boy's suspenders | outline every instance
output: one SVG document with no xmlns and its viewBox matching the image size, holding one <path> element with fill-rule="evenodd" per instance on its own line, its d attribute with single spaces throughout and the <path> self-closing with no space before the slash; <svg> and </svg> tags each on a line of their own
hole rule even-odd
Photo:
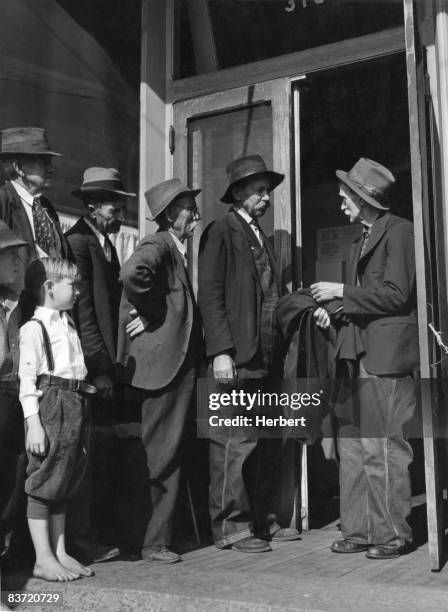
<svg viewBox="0 0 448 612">
<path fill-rule="evenodd" d="M 50 339 L 46 328 L 43 322 L 38 319 L 33 317 L 31 320 L 36 322 L 40 325 L 42 333 L 44 349 L 50 374 L 53 374 L 54 370 L 54 361 L 53 352 L 52 352 Z"/>
<path fill-rule="evenodd" d="M 54 359 L 50 340 L 47 329 L 42 321 L 34 317 L 29 319 L 38 323 L 41 327 L 45 356 L 46 354 L 47 363 L 49 371 L 49 374 L 43 374 L 38 377 L 38 379 L 45 379 L 46 383 L 52 385 L 72 390 L 90 394 L 96 393 L 96 388 L 85 381 L 66 379 L 53 375 L 54 371 Z M 74 327 L 73 323 L 69 320 L 69 324 Z"/>
</svg>

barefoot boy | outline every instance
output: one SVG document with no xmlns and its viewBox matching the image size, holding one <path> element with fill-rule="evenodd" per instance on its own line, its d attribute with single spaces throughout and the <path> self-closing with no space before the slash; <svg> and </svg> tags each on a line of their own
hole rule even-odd
<svg viewBox="0 0 448 612">
<path fill-rule="evenodd" d="M 95 388 L 85 383 L 86 369 L 78 335 L 71 320 L 64 311 L 72 309 L 77 293 L 76 284 L 79 280 L 79 272 L 75 265 L 65 260 L 49 258 L 32 261 L 26 272 L 25 286 L 37 300 L 33 318 L 20 329 L 20 360 L 19 364 L 20 396 L 26 427 L 26 448 L 29 456 L 28 477 L 24 486 L 28 497 L 27 514 L 29 527 L 36 554 L 34 576 L 51 581 L 66 581 L 92 575 L 92 571 L 67 554 L 65 547 L 65 528 L 66 500 L 75 496 L 85 475 L 89 442 L 89 432 L 86 394 L 95 392 Z"/>
</svg>

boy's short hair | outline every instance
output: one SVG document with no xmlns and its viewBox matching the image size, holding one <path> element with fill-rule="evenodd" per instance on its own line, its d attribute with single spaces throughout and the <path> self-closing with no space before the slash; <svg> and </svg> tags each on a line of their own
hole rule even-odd
<svg viewBox="0 0 448 612">
<path fill-rule="evenodd" d="M 77 266 L 66 259 L 50 257 L 44 257 L 44 258 L 33 260 L 28 266 L 25 273 L 25 290 L 33 296 L 36 304 L 39 302 L 40 290 L 47 279 L 56 282 L 66 278 L 78 283 L 81 279 L 81 275 Z"/>
</svg>

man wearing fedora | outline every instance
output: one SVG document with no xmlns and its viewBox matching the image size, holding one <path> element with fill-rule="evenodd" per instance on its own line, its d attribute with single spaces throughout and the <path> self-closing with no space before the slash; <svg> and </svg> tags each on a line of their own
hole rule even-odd
<svg viewBox="0 0 448 612">
<path fill-rule="evenodd" d="M 346 284 L 319 282 L 311 286 L 312 296 L 322 305 L 335 298 L 341 299 L 340 318 L 336 352 L 338 376 L 352 379 L 345 386 L 345 402 L 340 392 L 335 408 L 339 421 L 341 540 L 334 541 L 331 550 L 338 553 L 353 553 L 365 551 L 369 559 L 388 559 L 397 557 L 411 548 L 412 532 L 407 520 L 411 512 L 411 491 L 409 469 L 413 456 L 411 447 L 404 437 L 404 425 L 412 416 L 415 405 L 415 392 L 413 374 L 419 362 L 416 309 L 416 295 L 413 226 L 409 221 L 391 214 L 389 196 L 395 180 L 391 172 L 379 163 L 362 157 L 348 173 L 338 169 L 339 194 L 342 199 L 341 209 L 352 223 L 361 223 L 364 232 L 353 245 L 348 259 Z M 315 312 L 316 324 L 326 327 L 330 322 L 324 307 Z M 347 399 L 347 385 L 351 393 Z"/>
<path fill-rule="evenodd" d="M 214 391 L 229 387 L 250 391 L 264 390 L 277 360 L 278 331 L 274 310 L 280 296 L 284 294 L 274 252 L 258 222 L 270 205 L 270 193 L 284 180 L 284 175 L 268 170 L 263 159 L 257 154 L 234 160 L 227 168 L 228 187 L 221 201 L 233 206 L 225 215 L 208 226 L 201 238 L 199 253 L 199 277 L 198 300 L 204 326 L 207 356 L 210 361 L 210 386 Z M 268 499 L 272 491 L 275 471 L 280 457 L 273 452 L 280 440 L 258 440 L 256 428 L 233 427 L 228 431 L 213 428 L 210 432 L 210 511 L 214 544 L 221 549 L 229 547 L 240 552 L 254 553 L 272 550 L 267 540 L 294 540 L 300 536 L 295 529 L 283 529 L 269 517 Z"/>
<path fill-rule="evenodd" d="M 199 215 L 195 199 L 201 190 L 190 190 L 175 177 L 156 185 L 144 194 L 152 217 L 159 225 L 159 232 L 144 238 L 122 269 L 124 293 L 120 315 L 120 332 L 127 322 L 129 310 L 133 307 L 146 322 L 144 331 L 133 338 L 122 332 L 118 358 L 122 365 L 121 379 L 127 386 L 126 403 L 141 408 L 142 440 L 146 452 L 149 477 L 151 511 L 141 553 L 143 560 L 160 563 L 173 563 L 181 559 L 172 549 L 172 518 L 178 491 L 181 460 L 180 452 L 190 405 L 195 387 L 196 376 L 202 341 L 202 335 L 197 307 L 186 267 L 186 240 L 193 234 Z"/>
<path fill-rule="evenodd" d="M 82 279 L 79 285 L 79 295 L 75 313 L 79 328 L 83 351 L 90 379 L 104 397 L 110 397 L 113 388 L 114 370 L 116 359 L 119 308 L 121 292 L 120 266 L 116 250 L 108 235 L 118 233 L 121 226 L 126 199 L 137 194 L 125 191 L 118 170 L 108 168 L 93 167 L 85 169 L 82 186 L 71 194 L 81 199 L 86 209 L 86 215 L 80 218 L 72 228 L 65 234 L 72 251 L 74 260 L 81 273 Z"/>
<path fill-rule="evenodd" d="M 15 234 L 29 244 L 28 249 L 22 249 L 20 256 L 21 275 L 19 275 L 18 288 L 23 288 L 24 273 L 28 263 L 35 258 L 46 256 L 68 257 L 69 251 L 55 210 L 44 194 L 51 185 L 51 176 L 53 171 L 52 159 L 61 155 L 51 150 L 44 129 L 32 127 L 15 127 L 1 130 L 0 158 L 6 181 L 0 189 L 0 219 L 6 222 Z"/>
<path fill-rule="evenodd" d="M 79 332 L 89 378 L 98 391 L 92 413 L 94 428 L 92 461 L 93 473 L 92 493 L 93 497 L 94 519 L 100 519 L 108 491 L 114 487 L 111 465 L 115 449 L 113 436 L 100 435 L 105 426 L 114 427 L 117 419 L 116 408 L 119 402 L 115 385 L 115 372 L 120 298 L 122 289 L 120 279 L 120 266 L 116 250 L 108 235 L 120 231 L 126 199 L 135 195 L 124 188 L 119 172 L 114 168 L 91 167 L 84 170 L 82 186 L 71 193 L 82 201 L 87 211 L 66 234 L 74 260 L 82 276 L 78 286 L 79 294 L 73 313 Z M 78 525 L 72 527 L 77 533 L 70 543 L 76 554 L 87 561 L 107 560 L 118 554 L 118 548 L 101 549 L 98 545 L 95 550 L 87 542 L 90 529 L 90 495 L 85 494 L 78 504 Z"/>
</svg>

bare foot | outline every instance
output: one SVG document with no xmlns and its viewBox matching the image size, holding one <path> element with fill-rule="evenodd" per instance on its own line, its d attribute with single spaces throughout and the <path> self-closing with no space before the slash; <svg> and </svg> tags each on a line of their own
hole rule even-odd
<svg viewBox="0 0 448 612">
<path fill-rule="evenodd" d="M 89 568 L 85 566 L 80 563 L 75 559 L 66 553 L 64 553 L 57 556 L 59 563 L 65 568 L 71 572 L 86 577 L 90 577 L 94 575 L 94 572 Z"/>
<path fill-rule="evenodd" d="M 49 581 L 71 581 L 80 578 L 79 572 L 73 572 L 61 565 L 56 558 L 48 557 L 37 562 L 37 560 L 33 570 L 33 577 L 40 578 Z"/>
</svg>

